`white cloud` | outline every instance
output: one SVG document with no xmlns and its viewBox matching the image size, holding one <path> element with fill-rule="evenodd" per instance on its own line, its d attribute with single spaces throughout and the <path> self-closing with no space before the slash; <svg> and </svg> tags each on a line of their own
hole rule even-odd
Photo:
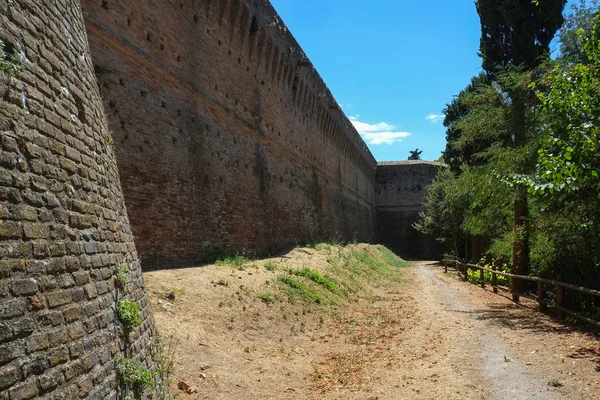
<svg viewBox="0 0 600 400">
<path fill-rule="evenodd" d="M 390 145 L 396 142 L 400 142 L 402 139 L 412 135 L 409 132 L 397 131 L 395 126 L 384 122 L 373 124 L 366 123 L 358 120 L 358 116 L 351 116 L 350 119 L 356 129 L 367 143 L 374 145 L 386 144 Z"/>
<path fill-rule="evenodd" d="M 440 123 L 443 121 L 445 116 L 437 114 L 431 113 L 424 118 L 429 121 L 431 124 L 435 124 Z"/>
</svg>

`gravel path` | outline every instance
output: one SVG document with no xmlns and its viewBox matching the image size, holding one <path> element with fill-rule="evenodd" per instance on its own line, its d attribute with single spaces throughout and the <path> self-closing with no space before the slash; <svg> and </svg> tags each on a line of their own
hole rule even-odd
<svg viewBox="0 0 600 400">
<path fill-rule="evenodd" d="M 599 397 L 598 374 L 594 369 L 598 361 L 592 354 L 585 360 L 566 362 L 579 348 L 597 348 L 597 341 L 588 335 L 576 332 L 555 323 L 547 317 L 532 310 L 515 305 L 506 299 L 456 279 L 455 274 L 443 274 L 441 269 L 422 262 L 413 269 L 414 293 L 418 300 L 418 310 L 423 322 L 413 329 L 412 345 L 419 346 L 419 335 L 433 337 L 437 335 L 444 336 L 437 351 L 428 355 L 432 364 L 441 365 L 445 373 L 458 379 L 448 379 L 441 385 L 425 389 L 424 395 L 416 397 L 422 399 L 438 397 L 455 398 L 546 400 L 565 399 L 595 399 Z M 571 350 L 572 354 L 560 354 Z M 529 323 L 521 322 L 529 318 Z"/>
</svg>

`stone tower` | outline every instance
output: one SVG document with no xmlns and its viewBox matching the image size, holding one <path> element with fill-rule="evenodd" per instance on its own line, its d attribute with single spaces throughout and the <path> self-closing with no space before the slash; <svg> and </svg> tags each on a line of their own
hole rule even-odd
<svg viewBox="0 0 600 400">
<path fill-rule="evenodd" d="M 135 355 L 135 361 L 146 368 L 152 368 L 152 341 L 154 326 L 122 193 L 111 136 L 108 130 L 91 60 L 80 4 L 78 0 L 10 1 L 0 0 L 0 39 L 25 69 L 19 73 L 0 73 L 0 399 L 59 398 L 115 398 L 119 392 L 116 366 L 118 354 Z M 123 335 L 116 309 L 120 298 L 135 301 L 141 309 L 142 324 L 135 327 L 127 339 Z M 130 282 L 122 289 L 118 288 L 115 272 L 118 265 L 125 265 Z"/>
</svg>

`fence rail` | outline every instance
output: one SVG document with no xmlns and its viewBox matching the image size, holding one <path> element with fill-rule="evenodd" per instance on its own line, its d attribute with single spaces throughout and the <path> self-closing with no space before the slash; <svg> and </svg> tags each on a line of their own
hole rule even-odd
<svg viewBox="0 0 600 400">
<path fill-rule="evenodd" d="M 595 326 L 600 327 L 600 321 L 590 318 L 568 309 L 564 306 L 565 302 L 566 289 L 575 291 L 589 295 L 600 297 L 600 291 L 579 286 L 559 281 L 532 276 L 520 275 L 487 268 L 477 264 L 463 263 L 458 258 L 443 256 L 442 263 L 444 267 L 444 272 L 448 272 L 448 265 L 453 266 L 458 272 L 462 274 L 465 281 L 468 281 L 468 273 L 470 269 L 480 271 L 479 281 L 482 287 L 485 286 L 484 274 L 486 271 L 492 273 L 492 281 L 491 286 L 495 294 L 500 289 L 511 293 L 513 301 L 518 302 L 521 296 L 538 302 L 539 311 L 545 312 L 548 307 L 555 308 L 558 320 L 564 320 L 565 314 Z M 519 293 L 516 288 L 519 280 L 537 282 L 537 295 L 534 297 L 523 293 Z M 544 285 L 553 285 L 556 289 L 556 301 L 552 302 L 545 299 L 545 294 Z M 497 284 L 497 275 L 510 277 L 510 289 Z"/>
</svg>

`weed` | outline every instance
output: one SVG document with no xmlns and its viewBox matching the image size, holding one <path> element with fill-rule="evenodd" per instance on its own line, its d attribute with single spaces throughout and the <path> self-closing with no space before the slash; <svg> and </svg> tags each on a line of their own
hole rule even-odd
<svg viewBox="0 0 600 400">
<path fill-rule="evenodd" d="M 241 255 L 237 255 L 233 256 L 222 256 L 216 259 L 215 264 L 219 266 L 231 266 L 236 267 L 240 270 L 243 270 L 245 265 L 246 264 L 253 261 L 251 258 Z"/>
<path fill-rule="evenodd" d="M 166 298 L 171 301 L 175 301 L 177 297 L 179 297 L 184 294 L 185 290 L 181 288 L 177 288 L 173 287 L 174 288 L 168 288 L 165 292 L 165 298 Z"/>
<path fill-rule="evenodd" d="M 336 235 L 332 237 L 326 241 L 324 242 L 330 246 L 335 247 L 341 247 L 345 246 L 346 242 L 343 239 L 341 235 L 337 234 Z"/>
<path fill-rule="evenodd" d="M 224 286 L 224 287 L 228 287 L 229 285 L 229 283 L 225 280 L 224 279 L 220 279 L 217 283 L 217 285 Z"/>
<path fill-rule="evenodd" d="M 279 279 L 292 293 L 300 296 L 303 300 L 313 302 L 319 304 L 323 301 L 318 294 L 301 281 L 289 275 L 279 276 Z"/>
<path fill-rule="evenodd" d="M 272 272 L 276 270 L 277 268 L 277 264 L 273 262 L 268 262 L 264 264 L 264 268 L 267 270 Z"/>
<path fill-rule="evenodd" d="M 159 334 L 156 334 L 154 341 L 154 354 L 153 359 L 157 368 L 153 373 L 153 379 L 155 383 L 160 381 L 160 385 L 154 385 L 152 392 L 152 399 L 159 400 L 165 400 L 174 398 L 170 392 L 170 384 L 172 380 L 175 347 L 172 339 L 166 346 Z"/>
<path fill-rule="evenodd" d="M 323 286 L 333 293 L 336 294 L 341 294 L 339 286 L 333 278 L 326 276 L 321 275 L 319 272 L 307 268 L 301 269 L 290 269 L 288 272 L 293 275 L 300 276 L 304 277 L 318 284 Z"/>
<path fill-rule="evenodd" d="M 469 269 L 467 273 L 468 278 L 469 282 L 474 283 L 480 283 L 481 274 L 480 270 Z M 509 286 L 509 278 L 505 276 L 500 275 L 496 274 L 496 284 L 500 285 Z M 484 281 L 491 285 L 492 281 L 492 272 L 484 271 Z M 507 270 L 502 268 L 501 272 L 510 272 Z M 484 266 L 488 268 L 492 268 L 489 264 Z"/>
<path fill-rule="evenodd" d="M 132 359 L 120 357 L 117 361 L 117 370 L 122 381 L 125 385 L 133 391 L 133 398 L 137 400 L 142 398 L 142 395 L 145 389 L 154 386 L 154 380 L 151 371 L 143 367 Z"/>
<path fill-rule="evenodd" d="M 127 335 L 132 331 L 134 327 L 138 326 L 143 322 L 140 315 L 141 311 L 139 307 L 135 301 L 126 300 L 122 300 L 118 302 L 117 311 L 118 316 L 122 326 L 124 330 Z"/>
<path fill-rule="evenodd" d="M 251 348 L 247 346 L 247 347 L 244 348 L 244 352 L 246 353 L 250 353 L 251 352 Z"/>
<path fill-rule="evenodd" d="M 131 282 L 131 279 L 129 275 L 129 269 L 127 264 L 123 263 L 117 265 L 116 270 L 116 276 L 117 280 L 116 282 L 119 288 L 122 290 L 127 286 L 127 284 Z"/>
<path fill-rule="evenodd" d="M 24 67 L 18 59 L 12 54 L 7 51 L 4 42 L 0 40 L 0 70 L 10 75 L 16 75 L 23 71 L 24 71 Z"/>
<path fill-rule="evenodd" d="M 272 293 L 267 292 L 263 292 L 258 294 L 258 298 L 262 300 L 263 302 L 267 304 L 271 304 L 275 302 L 276 300 L 276 296 Z"/>
</svg>

